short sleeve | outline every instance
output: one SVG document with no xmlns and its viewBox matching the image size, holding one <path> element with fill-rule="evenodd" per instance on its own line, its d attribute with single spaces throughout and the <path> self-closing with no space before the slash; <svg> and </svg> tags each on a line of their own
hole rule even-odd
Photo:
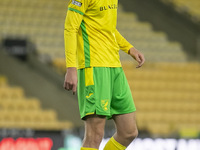
<svg viewBox="0 0 200 150">
<path fill-rule="evenodd" d="M 69 10 L 74 11 L 82 15 L 84 15 L 88 7 L 89 3 L 90 0 L 70 0 L 68 7 Z"/>
</svg>

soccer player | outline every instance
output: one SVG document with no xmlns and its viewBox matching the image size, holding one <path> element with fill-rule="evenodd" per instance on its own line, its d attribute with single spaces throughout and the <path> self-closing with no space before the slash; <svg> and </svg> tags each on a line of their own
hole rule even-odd
<svg viewBox="0 0 200 150">
<path fill-rule="evenodd" d="M 142 66 L 145 60 L 144 56 L 127 41 L 116 29 L 117 16 L 118 0 L 70 0 L 68 7 L 68 10 L 65 22 L 64 38 L 65 42 L 65 52 L 66 56 L 67 72 L 65 76 L 64 87 L 67 90 L 72 90 L 73 94 L 78 93 L 78 98 L 80 114 L 85 126 L 85 134 L 81 150 L 96 150 L 98 149 L 104 135 L 104 128 L 106 119 L 113 119 L 116 126 L 116 132 L 108 142 L 104 148 L 104 150 L 123 150 L 135 139 L 138 134 L 135 118 L 135 113 L 136 109 L 133 101 L 131 92 L 124 73 L 122 69 L 119 57 L 119 48 L 133 57 L 138 63 L 138 68 Z"/>
</svg>

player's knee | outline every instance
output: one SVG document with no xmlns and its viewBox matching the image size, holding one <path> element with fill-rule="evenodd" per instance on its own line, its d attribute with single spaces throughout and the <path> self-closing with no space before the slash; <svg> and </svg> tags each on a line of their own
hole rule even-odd
<svg viewBox="0 0 200 150">
<path fill-rule="evenodd" d="M 101 133 L 97 134 L 94 138 L 94 142 L 96 145 L 100 145 L 101 142 L 103 138 L 103 133 Z"/>
<path fill-rule="evenodd" d="M 100 144 L 103 138 L 103 134 L 101 133 L 96 133 L 98 134 L 88 135 L 86 136 L 84 140 L 88 145 L 88 146 L 95 147 L 99 147 Z"/>
<path fill-rule="evenodd" d="M 137 129 L 133 130 L 131 131 L 133 132 L 127 133 L 127 139 L 130 139 L 128 140 L 133 141 L 138 135 L 138 130 Z"/>
<path fill-rule="evenodd" d="M 100 129 L 95 129 L 97 130 L 93 130 L 93 132 L 87 133 L 85 137 L 85 140 L 93 145 L 99 145 L 101 142 L 103 138 L 104 134 L 104 130 Z"/>
<path fill-rule="evenodd" d="M 100 129 L 97 129 L 95 132 L 94 139 L 95 143 L 99 143 L 99 145 L 102 140 L 104 135 L 104 130 Z"/>
<path fill-rule="evenodd" d="M 132 141 L 138 136 L 138 130 L 136 129 L 133 130 L 125 131 L 123 135 L 125 139 L 126 139 L 131 142 Z"/>
</svg>

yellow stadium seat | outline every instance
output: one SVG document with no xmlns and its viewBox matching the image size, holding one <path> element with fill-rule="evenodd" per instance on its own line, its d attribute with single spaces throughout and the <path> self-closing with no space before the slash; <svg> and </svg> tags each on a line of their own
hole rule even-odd
<svg viewBox="0 0 200 150">
<path fill-rule="evenodd" d="M 2 109 L 7 110 L 39 110 L 40 108 L 40 104 L 39 100 L 35 99 L 28 100 L 24 99 L 22 99 L 16 100 L 13 99 L 9 100 L 3 101 L 0 103 L 0 107 L 1 105 Z"/>
<path fill-rule="evenodd" d="M 25 98 L 23 88 L 19 87 L 12 87 L 7 84 L 7 86 L 0 86 L 0 128 L 17 128 L 21 129 L 28 128 L 42 130 L 57 130 L 68 129 L 72 127 L 72 123 L 68 121 L 60 121 L 57 119 L 57 115 L 55 110 L 47 109 L 49 110 L 43 110 L 40 106 L 40 102 L 38 99 L 34 98 Z M 5 84 L 3 83 L 7 83 L 7 78 L 4 76 L 0 76 L 0 83 Z"/>
<path fill-rule="evenodd" d="M 165 123 L 160 123 L 162 122 L 159 123 L 151 122 L 148 124 L 148 128 L 150 132 L 151 133 L 158 136 L 158 137 L 162 136 L 166 136 L 170 133 L 171 129 L 169 125 Z"/>
<path fill-rule="evenodd" d="M 7 87 L 0 87 L 0 97 L 1 101 L 3 99 L 17 99 L 25 97 L 24 96 L 24 92 L 22 88 L 18 87 L 11 87 L 13 88 Z"/>
<path fill-rule="evenodd" d="M 3 86 L 7 86 L 8 82 L 7 83 L 7 78 L 5 76 L 1 76 L 0 74 L 0 87 Z"/>
<path fill-rule="evenodd" d="M 179 132 L 179 136 L 182 138 L 198 138 L 199 134 L 199 130 L 195 128 L 187 128 L 185 129 L 180 129 Z"/>
<path fill-rule="evenodd" d="M 133 96 L 137 109 L 137 122 L 140 130 L 149 130 L 149 132 L 155 135 L 166 135 L 171 134 L 174 132 L 178 132 L 180 128 L 191 127 L 196 127 L 200 122 L 199 115 L 200 101 L 199 103 L 200 95 L 200 83 L 200 64 L 198 63 L 150 63 L 143 67 L 142 71 L 138 70 L 134 70 L 134 64 L 129 62 L 123 62 L 123 67 L 132 91 Z M 191 125 L 188 124 L 191 123 Z M 197 130 L 200 131 L 200 129 Z"/>
</svg>

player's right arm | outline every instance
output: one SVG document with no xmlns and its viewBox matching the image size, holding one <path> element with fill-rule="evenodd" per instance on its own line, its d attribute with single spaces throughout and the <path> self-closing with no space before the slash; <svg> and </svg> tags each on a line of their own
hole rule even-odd
<svg viewBox="0 0 200 150">
<path fill-rule="evenodd" d="M 66 68 L 67 66 L 64 84 L 64 88 L 67 90 L 72 90 L 73 92 L 73 94 L 75 94 L 77 87 L 77 72 L 76 68 L 77 66 L 76 62 L 77 52 L 77 37 L 78 31 L 80 27 L 83 17 L 84 14 L 87 9 L 89 0 L 75 1 L 77 0 L 70 0 L 69 6 L 68 7 L 68 11 L 66 16 L 64 34 L 65 49 L 66 63 Z"/>
<path fill-rule="evenodd" d="M 77 85 L 77 72 L 76 68 L 77 64 L 76 65 L 77 49 L 77 38 L 78 30 L 82 21 L 83 17 L 84 16 L 80 14 L 75 12 L 75 11 L 68 10 L 65 22 L 64 36 L 65 48 L 66 64 L 66 68 L 67 66 L 66 72 L 64 84 L 64 88 L 67 90 L 72 90 L 74 95 L 76 93 Z"/>
<path fill-rule="evenodd" d="M 80 14 L 73 11 L 68 10 L 65 22 L 64 37 L 65 47 L 66 65 L 67 68 L 72 67 L 76 67 L 76 63 L 77 47 L 77 36 L 79 28 L 83 18 L 83 15 L 80 15 Z"/>
</svg>

